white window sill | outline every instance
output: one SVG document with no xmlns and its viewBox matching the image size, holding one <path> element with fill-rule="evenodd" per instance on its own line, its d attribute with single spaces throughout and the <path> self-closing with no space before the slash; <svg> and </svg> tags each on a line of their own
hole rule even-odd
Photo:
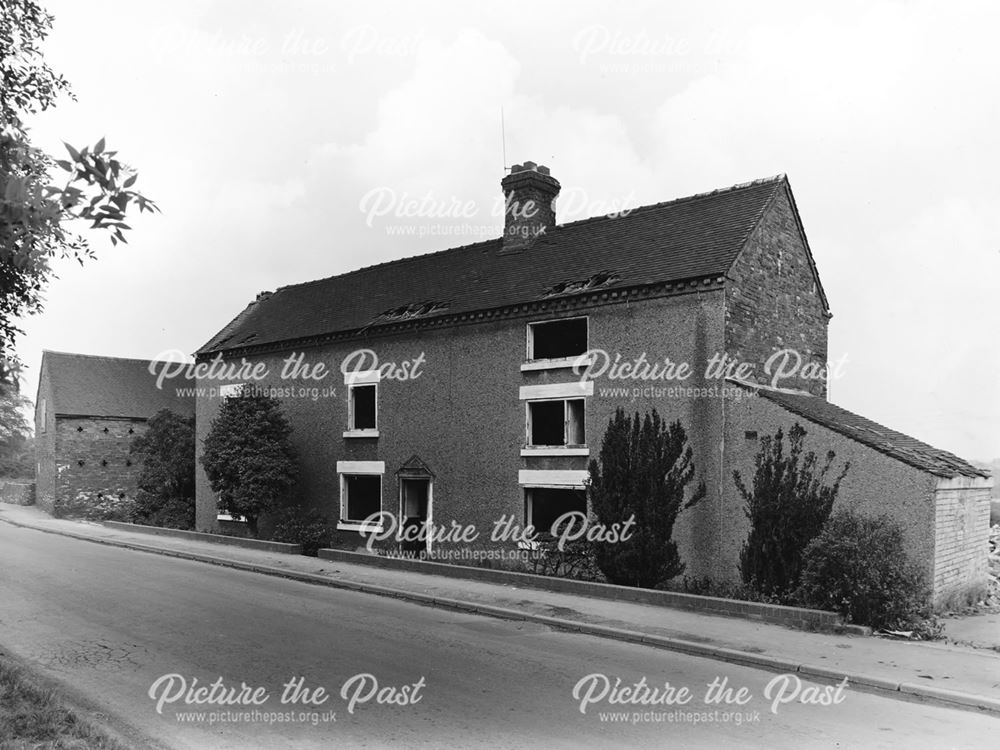
<svg viewBox="0 0 1000 750">
<path fill-rule="evenodd" d="M 367 533 L 378 533 L 382 532 L 383 528 L 381 525 L 374 526 L 363 522 L 339 521 L 337 524 L 337 530 L 358 531 L 363 531 Z"/>
<path fill-rule="evenodd" d="M 343 432 L 343 438 L 379 438 L 379 429 L 354 429 L 352 430 L 347 430 Z"/>
<path fill-rule="evenodd" d="M 542 457 L 551 456 L 590 456 L 590 450 L 587 446 L 579 447 L 545 446 L 547 447 L 526 447 L 521 449 L 521 456 L 524 457 L 538 456 Z"/>
<path fill-rule="evenodd" d="M 571 368 L 578 364 L 581 368 L 586 367 L 593 363 L 593 356 L 577 355 L 571 357 L 552 359 L 533 360 L 522 363 L 520 367 L 520 371 L 532 371 Z"/>
</svg>

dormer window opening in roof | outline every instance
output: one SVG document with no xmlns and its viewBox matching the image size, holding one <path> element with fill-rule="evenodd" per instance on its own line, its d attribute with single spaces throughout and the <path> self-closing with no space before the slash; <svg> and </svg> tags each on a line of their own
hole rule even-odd
<svg viewBox="0 0 1000 750">
<path fill-rule="evenodd" d="M 449 303 L 444 302 L 426 301 L 427 302 L 414 303 L 397 307 L 384 311 L 377 316 L 378 320 L 394 321 L 399 320 L 405 320 L 425 316 L 446 310 L 450 307 Z"/>
<path fill-rule="evenodd" d="M 602 271 L 583 279 L 560 282 L 545 289 L 542 296 L 547 297 L 573 293 L 610 286 L 620 279 L 618 275 L 609 271 Z"/>
</svg>

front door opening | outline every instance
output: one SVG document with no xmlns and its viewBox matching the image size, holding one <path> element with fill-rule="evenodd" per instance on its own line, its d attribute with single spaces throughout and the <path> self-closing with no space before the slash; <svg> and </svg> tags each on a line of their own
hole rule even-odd
<svg viewBox="0 0 1000 750">
<path fill-rule="evenodd" d="M 400 527 L 404 533 L 404 539 L 400 544 L 400 550 L 419 553 L 431 551 L 431 543 L 430 536 L 425 529 L 420 539 L 416 539 L 418 531 L 430 520 L 430 479 L 424 478 L 400 478 Z"/>
</svg>

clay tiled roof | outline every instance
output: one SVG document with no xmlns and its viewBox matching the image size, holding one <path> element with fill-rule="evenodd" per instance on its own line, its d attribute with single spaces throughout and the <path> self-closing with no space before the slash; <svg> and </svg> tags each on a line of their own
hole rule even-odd
<svg viewBox="0 0 1000 750">
<path fill-rule="evenodd" d="M 150 373 L 148 360 L 115 358 L 69 353 L 44 351 L 41 369 L 48 371 L 52 392 L 52 403 L 48 406 L 56 415 L 134 418 L 148 418 L 165 408 L 186 416 L 194 414 L 194 397 L 178 397 L 175 386 L 189 386 L 192 382 L 176 380 L 165 382 L 163 389 L 156 388 L 156 376 Z"/>
<path fill-rule="evenodd" d="M 502 253 L 499 239 L 391 262 L 316 281 L 281 288 L 259 298 L 199 350 L 199 355 L 355 330 L 414 315 L 425 318 L 492 309 L 538 301 L 550 293 L 570 293 L 589 282 L 617 288 L 725 275 L 774 196 L 788 184 L 783 175 L 726 189 L 639 208 L 620 218 L 602 217 L 552 227 L 525 252 Z"/>
<path fill-rule="evenodd" d="M 888 428 L 835 405 L 820 397 L 759 388 L 758 395 L 809 421 L 822 426 L 872 448 L 901 462 L 938 476 L 947 477 L 961 476 L 972 477 L 989 477 L 989 472 L 979 468 L 948 452 L 938 449 L 904 434 Z"/>
</svg>

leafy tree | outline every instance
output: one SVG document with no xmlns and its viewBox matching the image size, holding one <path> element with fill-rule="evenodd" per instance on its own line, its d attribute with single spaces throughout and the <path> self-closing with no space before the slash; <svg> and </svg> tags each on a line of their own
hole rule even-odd
<svg viewBox="0 0 1000 750">
<path fill-rule="evenodd" d="M 138 481 L 134 520 L 139 523 L 176 528 L 193 529 L 195 524 L 195 418 L 179 415 L 164 408 L 150 419 L 147 430 L 133 440 L 130 452 L 143 462 Z"/>
<path fill-rule="evenodd" d="M 775 435 L 762 437 L 760 450 L 755 459 L 755 471 L 751 490 L 745 486 L 739 471 L 733 471 L 734 481 L 745 503 L 745 513 L 750 522 L 750 532 L 740 554 L 740 571 L 743 582 L 761 593 L 772 595 L 784 595 L 792 592 L 799 582 L 805 548 L 821 531 L 830 514 L 841 483 L 850 466 L 848 461 L 831 485 L 824 484 L 836 455 L 830 450 L 821 469 L 815 452 L 802 453 L 806 430 L 796 422 L 788 432 L 788 451 L 786 455 L 783 431 L 779 428 Z"/>
<path fill-rule="evenodd" d="M 619 407 L 604 434 L 599 460 L 591 460 L 589 467 L 590 480 L 588 489 L 592 509 L 599 523 L 609 526 L 634 518 L 633 534 L 625 541 L 595 543 L 596 563 L 611 583 L 652 588 L 665 582 L 685 571 L 672 534 L 677 515 L 704 497 L 706 490 L 703 482 L 699 483 L 685 502 L 687 487 L 695 479 L 695 467 L 685 431 L 679 420 L 667 425 L 655 410 L 643 418 L 637 413 L 631 418 Z"/>
<path fill-rule="evenodd" d="M 30 403 L 28 399 L 21 395 L 13 384 L 0 382 L 0 477 L 26 477 L 32 475 L 34 466 L 33 454 L 33 444 L 30 427 L 24 415 L 24 410 Z"/>
<path fill-rule="evenodd" d="M 275 509 L 293 486 L 297 477 L 296 453 L 290 439 L 292 428 L 283 413 L 278 399 L 255 393 L 224 399 L 205 441 L 201 460 L 213 491 L 219 494 L 218 509 L 246 518 L 250 533 L 256 538 L 258 520 L 261 515 Z"/>
<path fill-rule="evenodd" d="M 44 62 L 40 46 L 52 28 L 53 18 L 32 0 L 3 0 L 0 4 L 0 357 L 6 358 L 5 367 L 16 370 L 19 365 L 13 352 L 13 341 L 21 332 L 16 319 L 41 310 L 43 289 L 51 276 L 51 261 L 57 258 L 72 257 L 81 262 L 94 256 L 85 239 L 69 229 L 76 219 L 108 232 L 113 244 L 126 241 L 123 233 L 131 228 L 123 221 L 131 203 L 141 212 L 158 210 L 154 203 L 133 189 L 137 173 L 116 158 L 116 152 L 107 150 L 104 137 L 93 146 L 78 149 L 66 144 L 68 159 L 56 159 L 32 145 L 26 119 L 52 107 L 60 95 L 72 96 L 68 82 Z M 66 173 L 61 183 L 50 175 L 56 169 Z"/>
</svg>

